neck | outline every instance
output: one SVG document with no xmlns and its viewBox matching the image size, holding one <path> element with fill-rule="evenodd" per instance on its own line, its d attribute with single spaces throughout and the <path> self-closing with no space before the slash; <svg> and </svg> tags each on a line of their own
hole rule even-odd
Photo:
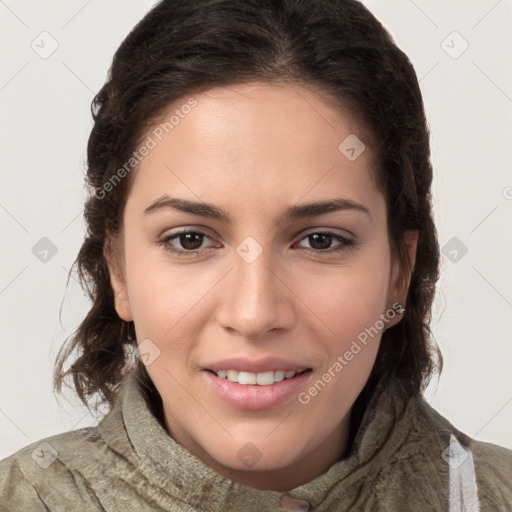
<svg viewBox="0 0 512 512">
<path fill-rule="evenodd" d="M 207 465 L 221 475 L 231 480 L 257 489 L 284 492 L 289 491 L 312 480 L 326 472 L 331 466 L 340 460 L 347 451 L 350 429 L 350 418 L 351 412 L 350 410 L 328 437 L 318 446 L 313 448 L 303 457 L 290 465 L 270 470 L 250 471 L 233 469 L 223 465 L 213 458 L 185 432 L 177 432 L 175 428 L 171 429 L 166 416 L 164 421 L 166 430 L 173 439 L 184 447 L 191 453 L 203 461 Z"/>
</svg>

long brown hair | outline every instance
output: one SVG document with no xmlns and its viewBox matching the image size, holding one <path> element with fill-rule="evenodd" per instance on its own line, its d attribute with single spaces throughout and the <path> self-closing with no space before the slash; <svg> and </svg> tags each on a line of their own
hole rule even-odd
<svg viewBox="0 0 512 512">
<path fill-rule="evenodd" d="M 106 82 L 94 99 L 91 107 L 94 123 L 88 143 L 86 181 L 89 191 L 84 212 L 87 233 L 70 273 L 76 267 L 79 278 L 92 303 L 88 314 L 57 355 L 53 387 L 59 392 L 66 377 L 72 376 L 75 390 L 82 401 L 88 406 L 94 394 L 102 404 L 112 405 L 119 385 L 128 370 L 135 364 L 141 374 L 145 374 L 142 363 L 130 356 L 136 343 L 133 322 L 125 322 L 117 315 L 104 250 L 118 239 L 124 207 L 134 172 L 120 174 L 151 124 L 171 103 L 213 86 L 228 85 L 251 81 L 268 82 L 279 80 L 321 91 L 335 104 L 352 111 L 370 134 L 376 156 L 376 179 L 386 198 L 390 243 L 393 253 L 406 269 L 408 261 L 403 235 L 406 230 L 419 230 L 417 253 L 402 320 L 384 333 L 372 373 L 362 396 L 367 397 L 378 378 L 387 371 L 405 380 L 412 394 L 418 394 L 425 388 L 436 369 L 442 370 L 442 357 L 430 331 L 431 310 L 439 269 L 439 246 L 432 216 L 430 191 L 432 176 L 428 130 L 420 88 L 412 64 L 378 20 L 357 0 L 161 0 L 133 29 L 116 52 Z M 63 366 L 76 350 L 76 359 L 66 371 Z"/>
</svg>

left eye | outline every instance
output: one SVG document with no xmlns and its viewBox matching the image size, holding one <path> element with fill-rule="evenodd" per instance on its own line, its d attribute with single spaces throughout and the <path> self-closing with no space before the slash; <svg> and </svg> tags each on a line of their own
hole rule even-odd
<svg viewBox="0 0 512 512">
<path fill-rule="evenodd" d="M 302 240 L 306 240 L 307 239 L 315 245 L 319 245 L 322 247 L 318 248 L 313 247 L 314 252 L 331 252 L 340 251 L 353 244 L 354 242 L 353 240 L 337 234 L 329 232 L 315 232 L 309 234 L 305 236 Z M 340 242 L 339 246 L 333 249 L 328 247 L 334 241 Z"/>
<path fill-rule="evenodd" d="M 212 239 L 206 234 L 199 231 L 183 231 L 165 237 L 157 243 L 164 246 L 165 250 L 182 256 L 198 254 L 206 251 L 206 249 L 201 247 L 205 239 Z M 303 237 L 300 241 L 308 240 L 311 245 L 320 247 L 312 247 L 310 250 L 316 253 L 329 253 L 341 251 L 354 244 L 354 240 L 331 232 L 312 232 Z M 182 248 L 177 248 L 173 246 L 173 241 L 178 241 Z M 340 243 L 332 249 L 331 245 L 334 240 Z M 306 246 L 301 248 L 309 250 Z"/>
</svg>

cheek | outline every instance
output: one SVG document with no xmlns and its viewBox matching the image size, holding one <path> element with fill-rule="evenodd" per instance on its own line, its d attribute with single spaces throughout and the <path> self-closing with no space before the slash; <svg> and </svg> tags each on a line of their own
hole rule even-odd
<svg viewBox="0 0 512 512">
<path fill-rule="evenodd" d="M 322 293 L 312 299 L 317 301 L 317 307 L 324 324 L 330 329 L 321 329 L 325 334 L 322 339 L 324 352 L 324 360 L 316 380 L 309 389 L 305 390 L 304 400 L 310 400 L 309 406 L 320 415 L 334 408 L 339 411 L 347 410 L 364 386 L 371 372 L 380 345 L 381 333 L 379 320 L 385 311 L 388 273 L 374 266 L 370 271 L 369 267 L 345 269 L 327 283 Z M 328 421 L 328 425 L 332 427 L 339 418 L 333 416 Z M 321 395 L 321 399 L 314 398 Z"/>
<path fill-rule="evenodd" d="M 180 266 L 168 264 L 162 249 L 143 250 L 135 244 L 131 248 L 127 243 L 126 266 L 128 277 L 128 294 L 138 339 L 149 338 L 160 344 L 172 336 L 174 340 L 178 338 L 186 338 L 186 332 L 192 328 L 194 308 L 200 307 L 201 301 L 212 284 L 205 273 L 199 266 L 187 265 Z"/>
<path fill-rule="evenodd" d="M 337 361 L 338 356 L 346 355 L 342 372 L 336 372 L 336 382 L 340 384 L 347 379 L 354 384 L 367 376 L 365 372 L 370 370 L 378 350 L 382 325 L 379 321 L 386 308 L 389 278 L 388 260 L 384 250 L 380 255 L 380 261 L 365 261 L 363 257 L 359 262 L 343 268 L 331 269 L 331 275 L 315 282 L 317 286 L 302 290 L 303 296 L 308 297 L 308 303 L 313 311 L 322 321 L 320 325 L 326 358 L 325 364 L 328 369 Z"/>
<path fill-rule="evenodd" d="M 145 273 L 141 281 L 132 284 L 130 300 L 134 319 L 138 334 L 148 337 L 163 343 L 172 337 L 174 342 L 181 338 L 187 339 L 186 333 L 193 330 L 194 319 L 193 310 L 198 307 L 205 291 L 198 286 L 194 286 L 194 281 L 172 274 L 164 277 L 154 269 Z M 155 275 L 151 275 L 152 271 Z"/>
<path fill-rule="evenodd" d="M 302 293 L 313 311 L 317 312 L 333 330 L 339 333 L 346 333 L 354 329 L 366 327 L 370 321 L 372 325 L 386 307 L 389 284 L 389 268 L 387 256 L 382 253 L 380 261 L 361 261 L 342 268 L 331 268 L 329 275 L 322 276 L 320 280 L 308 280 Z"/>
</svg>

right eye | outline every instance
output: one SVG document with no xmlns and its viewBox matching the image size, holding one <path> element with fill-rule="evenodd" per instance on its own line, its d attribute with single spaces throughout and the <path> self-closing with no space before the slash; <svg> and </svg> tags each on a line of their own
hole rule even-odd
<svg viewBox="0 0 512 512">
<path fill-rule="evenodd" d="M 164 250 L 178 255 L 179 256 L 183 256 L 199 254 L 206 252 L 206 248 L 200 248 L 205 238 L 211 239 L 208 235 L 200 231 L 190 230 L 183 230 L 173 234 L 167 235 L 157 242 L 158 244 L 163 246 Z M 176 248 L 174 243 L 179 243 L 182 248 Z"/>
</svg>

